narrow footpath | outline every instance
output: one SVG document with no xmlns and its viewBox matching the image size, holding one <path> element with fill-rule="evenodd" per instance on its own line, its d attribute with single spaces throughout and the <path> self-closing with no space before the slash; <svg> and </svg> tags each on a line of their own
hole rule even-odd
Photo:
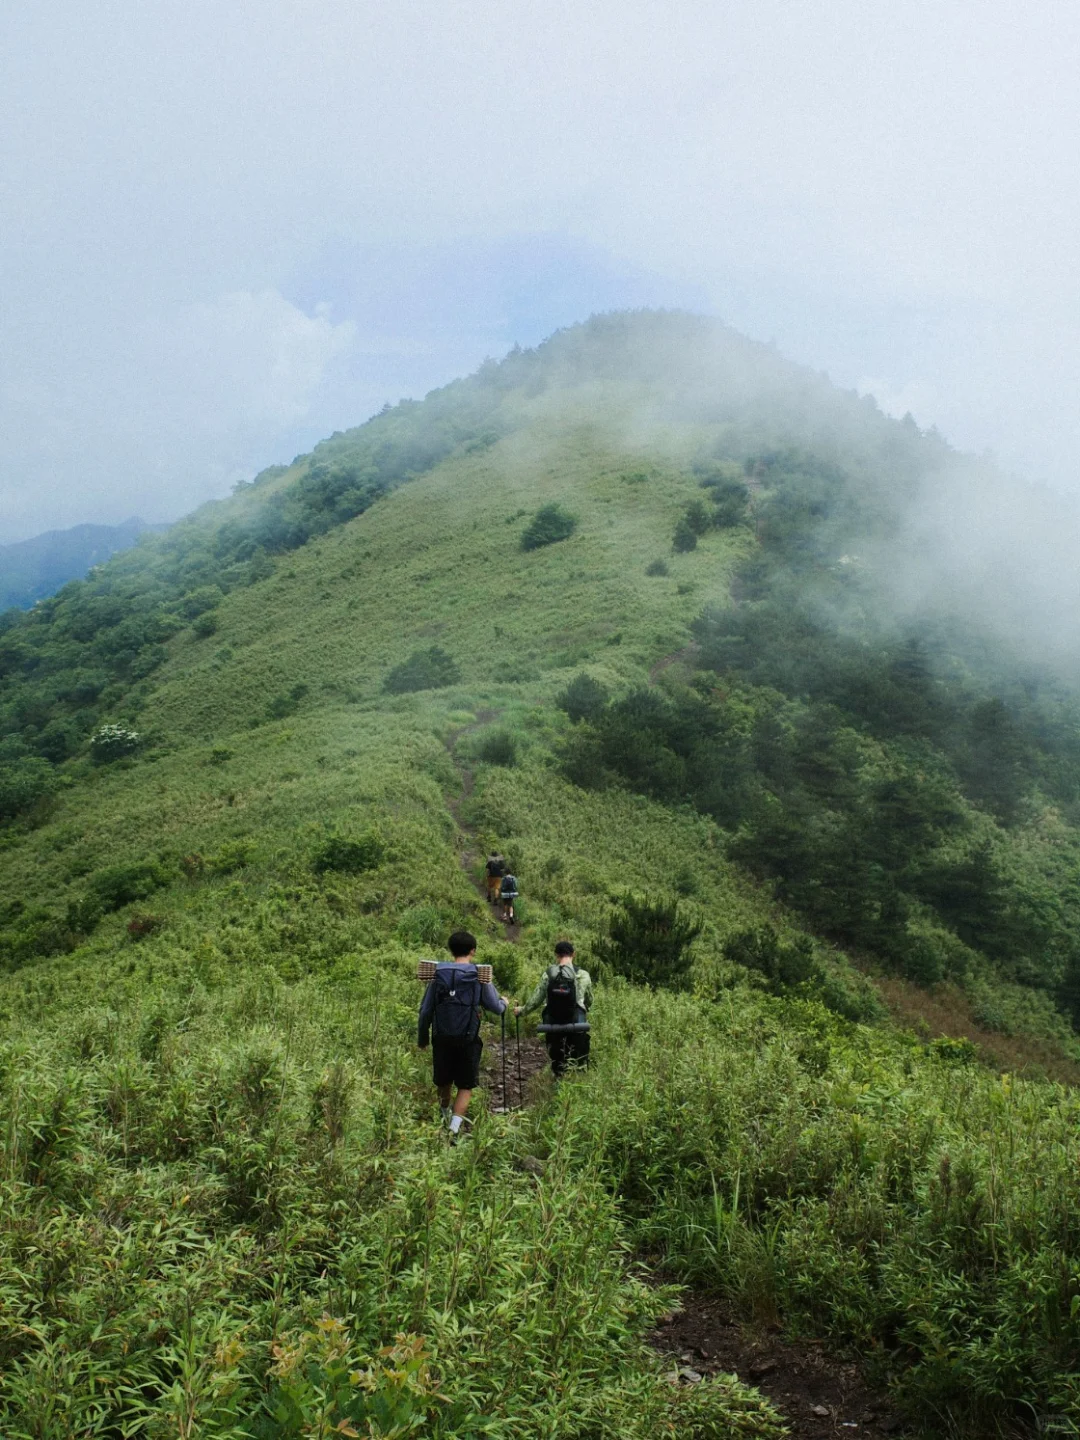
<svg viewBox="0 0 1080 1440">
<path fill-rule="evenodd" d="M 663 1320 L 649 1339 L 654 1349 L 670 1363 L 669 1376 L 673 1384 L 691 1385 L 714 1373 L 734 1374 L 760 1391 L 781 1414 L 792 1440 L 830 1440 L 834 1437 L 865 1437 L 869 1440 L 897 1440 L 906 1432 L 884 1393 L 866 1386 L 856 1364 L 831 1355 L 816 1343 L 785 1341 L 776 1330 L 755 1335 L 739 1323 L 717 1297 L 689 1290 L 682 1297 L 681 1308 Z M 501 1113 L 534 1104 L 549 1084 L 547 1049 L 538 1037 L 516 1037 L 512 1014 L 506 1015 L 505 1037 L 485 1042 L 481 1074 L 491 1111 Z M 461 778 L 461 791 L 447 801 L 461 837 L 460 864 L 486 905 L 486 886 L 478 874 L 484 856 L 474 831 L 463 819 L 463 806 L 475 789 L 475 772 L 457 758 L 456 745 L 461 738 L 491 723 L 499 712 L 482 709 L 472 723 L 449 733 L 446 747 Z M 660 660 L 649 676 L 654 682 L 666 667 L 687 657 L 693 646 Z M 506 941 L 516 944 L 521 936 L 519 924 L 503 926 Z M 526 1167 L 543 1174 L 542 1161 L 527 1160 Z"/>
</svg>

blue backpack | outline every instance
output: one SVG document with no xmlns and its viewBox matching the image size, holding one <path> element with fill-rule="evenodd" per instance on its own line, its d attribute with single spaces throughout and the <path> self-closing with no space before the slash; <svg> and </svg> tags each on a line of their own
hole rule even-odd
<svg viewBox="0 0 1080 1440">
<path fill-rule="evenodd" d="M 433 1032 L 438 1038 L 468 1041 L 475 1039 L 479 1032 L 481 1013 L 481 985 L 475 965 L 442 964 L 437 968 L 434 981 L 435 989 L 435 1002 Z"/>
</svg>

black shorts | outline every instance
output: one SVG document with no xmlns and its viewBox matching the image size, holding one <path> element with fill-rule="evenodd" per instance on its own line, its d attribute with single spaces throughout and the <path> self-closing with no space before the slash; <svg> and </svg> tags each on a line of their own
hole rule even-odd
<svg viewBox="0 0 1080 1440">
<path fill-rule="evenodd" d="M 478 1087 L 481 1056 L 484 1042 L 478 1038 L 471 1041 L 451 1040 L 432 1037 L 433 1079 L 435 1085 L 440 1087 L 451 1084 L 458 1088 L 471 1090 Z"/>
</svg>

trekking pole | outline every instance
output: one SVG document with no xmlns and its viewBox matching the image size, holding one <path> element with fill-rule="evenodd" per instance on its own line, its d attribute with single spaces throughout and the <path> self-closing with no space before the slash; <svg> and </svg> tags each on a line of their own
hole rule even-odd
<svg viewBox="0 0 1080 1440">
<path fill-rule="evenodd" d="M 521 1062 L 520 1037 L 520 1017 L 515 1013 L 515 1027 L 518 1091 L 518 1101 L 519 1107 L 523 1105 L 523 1086 Z"/>
<path fill-rule="evenodd" d="M 507 1086 L 506 1030 L 506 1013 L 505 1008 L 500 1017 L 501 1028 L 502 1089 L 502 1108 L 504 1112 L 508 1112 L 510 1108 L 508 1099 Z"/>
</svg>

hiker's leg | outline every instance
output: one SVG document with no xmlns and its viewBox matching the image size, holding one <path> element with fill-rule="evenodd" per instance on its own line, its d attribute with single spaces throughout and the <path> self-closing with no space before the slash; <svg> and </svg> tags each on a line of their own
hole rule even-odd
<svg viewBox="0 0 1080 1440">
<path fill-rule="evenodd" d="M 472 1094 L 472 1089 L 458 1089 L 456 1096 L 453 1102 L 453 1114 L 459 1116 L 464 1116 L 468 1110 Z"/>
<path fill-rule="evenodd" d="M 586 1032 L 570 1033 L 566 1038 L 570 1060 L 575 1067 L 583 1068 L 587 1066 L 590 1046 L 590 1034 Z"/>
<path fill-rule="evenodd" d="M 437 1086 L 437 1090 L 440 1106 L 444 1110 L 449 1108 L 451 1104 L 453 1084 L 449 1083 Z"/>
<path fill-rule="evenodd" d="M 560 1080 L 565 1072 L 567 1064 L 567 1037 L 562 1034 L 554 1034 L 549 1037 L 549 1053 L 551 1061 L 553 1077 Z"/>
</svg>

